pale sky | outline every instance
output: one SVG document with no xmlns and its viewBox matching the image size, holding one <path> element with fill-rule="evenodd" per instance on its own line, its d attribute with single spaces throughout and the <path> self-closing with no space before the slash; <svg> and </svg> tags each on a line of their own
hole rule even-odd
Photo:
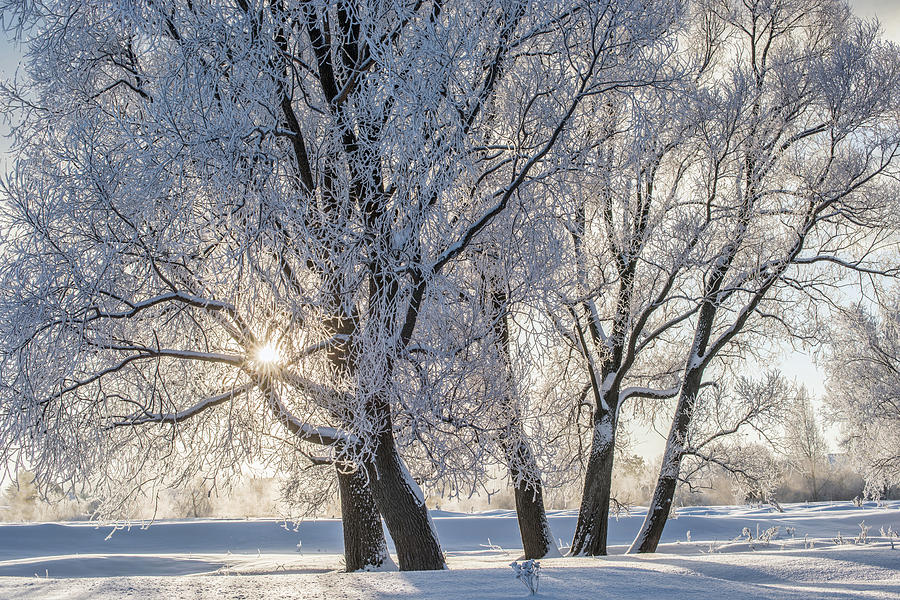
<svg viewBox="0 0 900 600">
<path fill-rule="evenodd" d="M 851 0 L 850 4 L 856 14 L 862 17 L 869 18 L 875 17 L 879 19 L 886 38 L 891 39 L 896 42 L 900 43 L 900 1 L 896 0 Z"/>
<path fill-rule="evenodd" d="M 20 56 L 20 50 L 9 40 L 5 31 L 0 30 L 0 78 L 7 79 L 14 75 Z M 5 156 L 8 145 L 7 136 L 9 132 L 9 128 L 4 119 L 0 118 L 0 165 L 5 165 Z"/>
</svg>

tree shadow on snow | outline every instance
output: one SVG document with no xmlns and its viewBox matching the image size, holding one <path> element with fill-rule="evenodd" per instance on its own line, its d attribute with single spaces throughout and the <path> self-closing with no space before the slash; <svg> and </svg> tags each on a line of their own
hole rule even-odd
<svg viewBox="0 0 900 600">
<path fill-rule="evenodd" d="M 816 569 L 811 569 L 812 562 L 797 565 L 796 577 L 790 577 L 790 567 L 779 563 L 775 556 L 770 567 L 716 562 L 691 557 L 653 557 L 654 562 L 683 569 L 691 574 L 737 585 L 752 586 L 758 590 L 770 589 L 774 597 L 787 599 L 794 598 L 806 600 L 813 597 L 822 599 L 854 597 L 860 592 L 878 591 L 900 598 L 900 582 L 866 581 L 873 573 L 857 569 L 850 575 L 859 579 L 847 582 L 839 577 L 832 578 L 815 575 L 828 572 L 828 563 L 832 561 L 851 562 L 877 569 L 884 569 L 884 573 L 874 573 L 878 579 L 889 577 L 895 569 L 889 557 L 866 556 L 861 553 L 857 556 L 847 556 L 843 553 L 835 556 L 824 555 L 815 557 L 817 565 Z M 795 558 L 803 556 L 809 558 L 809 554 L 784 552 L 782 556 Z M 702 589 L 706 584 L 699 583 L 698 589 Z"/>
</svg>

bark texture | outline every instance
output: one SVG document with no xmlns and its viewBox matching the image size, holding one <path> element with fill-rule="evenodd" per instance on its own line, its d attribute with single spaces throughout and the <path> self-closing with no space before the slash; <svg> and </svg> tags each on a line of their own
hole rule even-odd
<svg viewBox="0 0 900 600">
<path fill-rule="evenodd" d="M 507 439 L 503 443 L 506 452 L 511 480 L 514 482 L 514 494 L 516 506 L 517 519 L 526 559 L 538 559 L 550 555 L 558 555 L 558 550 L 553 539 L 545 511 L 542 482 L 538 473 L 536 461 L 530 446 L 523 439 L 516 442 Z"/>
<path fill-rule="evenodd" d="M 365 472 L 358 469 L 350 474 L 338 471 L 337 476 L 339 485 L 342 515 L 345 567 L 346 572 L 382 568 L 393 564 L 388 551 L 380 515 L 368 486 Z"/>
<path fill-rule="evenodd" d="M 594 427 L 594 434 L 584 483 L 582 499 L 570 554 L 575 555 L 587 555 L 594 556 L 607 554 L 607 541 L 612 472 L 614 460 L 615 438 L 615 425 L 610 415 L 601 415 Z"/>
<path fill-rule="evenodd" d="M 697 395 L 700 389 L 702 369 L 688 371 L 682 387 L 666 446 L 660 473 L 646 517 L 638 534 L 629 549 L 627 553 L 651 553 L 656 551 L 669 515 L 671 511 L 683 454 L 684 446 L 690 424 Z"/>
<path fill-rule="evenodd" d="M 413 480 L 398 454 L 391 431 L 387 430 L 381 434 L 373 462 L 368 465 L 370 486 L 376 503 L 383 515 L 389 532 L 395 544 L 400 571 L 421 570 L 440 570 L 446 568 L 444 557 L 419 486 Z"/>
</svg>

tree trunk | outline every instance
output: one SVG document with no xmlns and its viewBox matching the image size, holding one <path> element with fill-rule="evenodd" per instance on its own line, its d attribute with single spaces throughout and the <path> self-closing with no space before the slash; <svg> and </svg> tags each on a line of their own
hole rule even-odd
<svg viewBox="0 0 900 600">
<path fill-rule="evenodd" d="M 646 516 L 640 531 L 630 547 L 627 553 L 648 553 L 655 552 L 671 510 L 679 475 L 684 446 L 696 398 L 699 391 L 702 371 L 692 371 L 687 374 L 684 381 L 668 438 L 658 481 Z"/>
<path fill-rule="evenodd" d="M 547 518 L 543 498 L 543 488 L 536 461 L 530 446 L 521 436 L 521 430 L 518 436 L 502 436 L 501 441 L 507 457 L 507 462 L 511 479 L 514 485 L 514 493 L 518 523 L 526 559 L 538 559 L 547 556 L 561 556 L 552 535 Z"/>
<path fill-rule="evenodd" d="M 579 515 L 570 553 L 574 555 L 589 555 L 594 556 L 607 554 L 607 540 L 612 473 L 615 447 L 615 424 L 611 413 L 601 414 L 595 423 Z"/>
<path fill-rule="evenodd" d="M 376 503 L 384 518 L 389 532 L 394 542 L 401 571 L 420 570 L 440 570 L 446 568 L 444 557 L 420 488 L 412 478 L 398 454 L 391 430 L 387 429 L 379 435 L 378 444 L 374 454 L 374 462 L 368 463 L 369 485 Z"/>
<path fill-rule="evenodd" d="M 543 500 L 543 488 L 539 469 L 533 452 L 525 436 L 518 408 L 512 380 L 512 362 L 509 325 L 507 320 L 508 304 L 508 295 L 504 287 L 499 285 L 489 274 L 484 276 L 490 300 L 490 316 L 493 322 L 494 343 L 500 355 L 506 387 L 502 400 L 510 420 L 499 437 L 514 488 L 517 518 L 526 559 L 536 559 L 548 556 L 560 556 L 550 529 Z"/>
<path fill-rule="evenodd" d="M 628 550 L 628 554 L 637 553 L 651 553 L 656 551 L 663 531 L 672 507 L 672 503 L 677 483 L 681 460 L 680 452 L 670 451 L 671 435 L 670 435 L 659 478 L 646 516 L 639 533 Z"/>
<path fill-rule="evenodd" d="M 377 569 L 394 566 L 388 552 L 380 515 L 368 486 L 365 472 L 358 469 L 351 473 L 337 472 L 340 493 L 344 544 L 345 570 L 349 572 Z"/>
</svg>

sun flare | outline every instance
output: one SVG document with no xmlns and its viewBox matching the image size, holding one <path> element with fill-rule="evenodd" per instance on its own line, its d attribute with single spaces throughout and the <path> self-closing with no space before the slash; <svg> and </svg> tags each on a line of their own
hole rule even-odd
<svg viewBox="0 0 900 600">
<path fill-rule="evenodd" d="M 281 355 L 277 347 L 273 343 L 268 342 L 257 349 L 254 355 L 254 359 L 260 366 L 267 367 L 272 367 L 281 361 Z"/>
</svg>

